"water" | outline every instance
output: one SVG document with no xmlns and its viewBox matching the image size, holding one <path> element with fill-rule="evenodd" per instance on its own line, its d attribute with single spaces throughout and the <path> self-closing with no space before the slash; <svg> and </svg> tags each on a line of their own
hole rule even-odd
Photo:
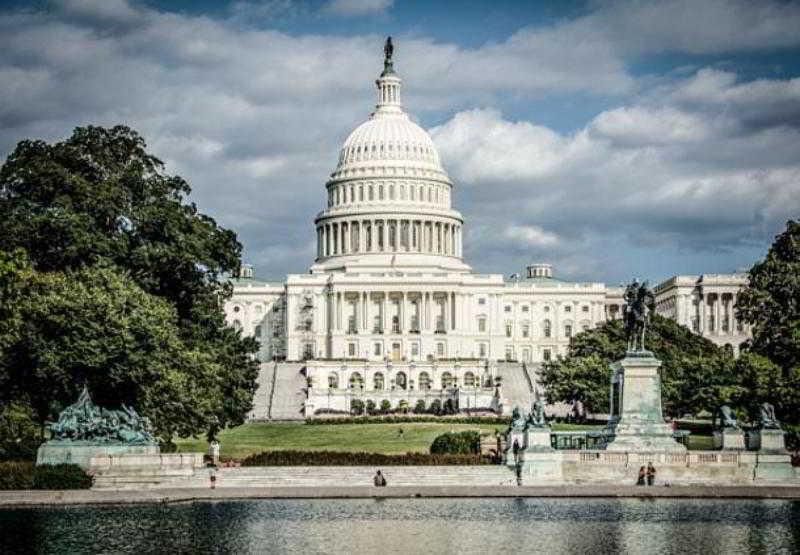
<svg viewBox="0 0 800 555">
<path fill-rule="evenodd" d="M 788 553 L 800 551 L 800 501 L 767 500 L 527 499 L 506 499 L 267 500 L 189 503 L 172 505 L 88 507 L 0 510 L 0 552 L 79 553 L 151 553 L 155 552 L 258 553 L 353 553 L 359 555 L 398 553 L 612 553 Z"/>
</svg>

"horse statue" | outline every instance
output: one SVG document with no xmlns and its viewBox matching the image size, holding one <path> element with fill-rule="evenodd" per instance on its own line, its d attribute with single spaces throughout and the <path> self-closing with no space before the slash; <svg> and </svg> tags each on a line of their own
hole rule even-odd
<svg viewBox="0 0 800 555">
<path fill-rule="evenodd" d="M 644 342 L 647 324 L 654 301 L 654 294 L 649 290 L 647 281 L 641 283 L 636 279 L 625 288 L 624 299 L 626 303 L 624 314 L 624 326 L 628 344 L 627 348 L 628 352 L 645 351 Z"/>
</svg>

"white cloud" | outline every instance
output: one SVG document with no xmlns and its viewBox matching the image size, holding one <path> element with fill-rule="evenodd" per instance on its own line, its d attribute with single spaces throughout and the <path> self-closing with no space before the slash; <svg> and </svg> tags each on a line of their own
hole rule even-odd
<svg viewBox="0 0 800 555">
<path fill-rule="evenodd" d="M 547 231 L 538 226 L 530 225 L 512 225 L 505 228 L 502 238 L 520 243 L 526 247 L 547 247 L 552 246 L 558 243 L 559 239 L 557 235 Z"/>
<path fill-rule="evenodd" d="M 369 15 L 384 14 L 393 4 L 394 0 L 330 0 L 324 8 L 325 12 L 334 15 L 345 17 L 356 17 Z"/>
</svg>

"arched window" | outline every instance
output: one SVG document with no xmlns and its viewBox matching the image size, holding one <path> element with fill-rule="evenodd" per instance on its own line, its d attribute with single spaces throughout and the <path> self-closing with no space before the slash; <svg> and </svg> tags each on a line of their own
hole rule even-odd
<svg viewBox="0 0 800 555">
<path fill-rule="evenodd" d="M 254 337 L 257 338 L 261 338 L 262 332 L 262 330 L 261 325 L 256 325 L 254 329 Z"/>
<path fill-rule="evenodd" d="M 378 198 L 379 200 L 383 200 L 384 198 L 384 190 L 383 185 L 379 185 L 378 190 Z"/>
<path fill-rule="evenodd" d="M 331 389 L 337 389 L 338 387 L 338 377 L 336 374 L 332 373 L 328 375 L 328 388 Z"/>
<path fill-rule="evenodd" d="M 374 199 L 374 187 L 373 185 L 369 185 L 368 192 L 368 199 L 369 201 L 373 201 Z"/>
<path fill-rule="evenodd" d="M 451 387 L 453 383 L 453 377 L 451 373 L 449 372 L 444 372 L 441 377 L 442 390 Z"/>
<path fill-rule="evenodd" d="M 395 377 L 395 385 L 400 389 L 406 390 L 407 386 L 407 375 L 403 372 L 398 372 Z"/>
<path fill-rule="evenodd" d="M 384 377 L 381 372 L 376 372 L 373 378 L 373 388 L 376 390 L 383 390 L 385 386 Z"/>
<path fill-rule="evenodd" d="M 467 371 L 464 376 L 464 385 L 467 387 L 474 387 L 475 385 L 475 376 L 473 372 L 469 371 Z"/>
<path fill-rule="evenodd" d="M 418 388 L 421 390 L 429 390 L 431 387 L 431 381 L 430 377 L 428 373 L 423 371 L 419 374 L 418 379 Z"/>
<path fill-rule="evenodd" d="M 394 200 L 395 198 L 395 189 L 394 184 L 390 184 L 389 187 L 389 198 L 390 200 Z"/>
<path fill-rule="evenodd" d="M 363 185 L 360 185 L 359 188 L 359 201 L 362 202 L 364 201 L 364 189 Z"/>
<path fill-rule="evenodd" d="M 550 320 L 545 320 L 543 323 L 543 334 L 545 338 L 550 338 L 552 334 L 552 326 Z"/>
<path fill-rule="evenodd" d="M 350 389 L 359 389 L 363 388 L 363 378 L 359 372 L 353 372 L 350 376 L 349 381 L 349 385 Z"/>
</svg>

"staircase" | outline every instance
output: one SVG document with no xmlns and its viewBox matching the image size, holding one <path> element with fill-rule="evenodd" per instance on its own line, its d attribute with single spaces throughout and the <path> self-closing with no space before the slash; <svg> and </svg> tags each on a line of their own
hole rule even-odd
<svg viewBox="0 0 800 555">
<path fill-rule="evenodd" d="M 512 411 L 514 407 L 518 407 L 524 412 L 528 411 L 534 399 L 533 390 L 533 381 L 522 363 L 508 362 L 497 362 L 497 373 L 502 379 L 502 387 L 501 394 L 503 398 L 507 400 Z"/>
<path fill-rule="evenodd" d="M 306 397 L 305 390 L 307 385 L 305 377 L 302 373 L 303 363 L 280 362 L 275 364 L 267 416 L 271 420 L 304 420 L 303 408 Z"/>
<path fill-rule="evenodd" d="M 335 487 L 372 486 L 376 468 L 363 466 L 345 467 L 251 467 L 223 468 L 217 471 L 217 488 L 234 487 Z M 380 468 L 390 486 L 517 486 L 516 476 L 513 471 L 502 465 L 482 465 L 478 466 L 393 466 Z"/>
<path fill-rule="evenodd" d="M 253 408 L 249 414 L 247 419 L 254 420 L 264 420 L 269 418 L 269 408 L 274 377 L 275 369 L 275 363 L 271 362 L 265 362 L 260 364 L 259 373 L 257 379 L 257 388 L 253 400 Z"/>
</svg>

